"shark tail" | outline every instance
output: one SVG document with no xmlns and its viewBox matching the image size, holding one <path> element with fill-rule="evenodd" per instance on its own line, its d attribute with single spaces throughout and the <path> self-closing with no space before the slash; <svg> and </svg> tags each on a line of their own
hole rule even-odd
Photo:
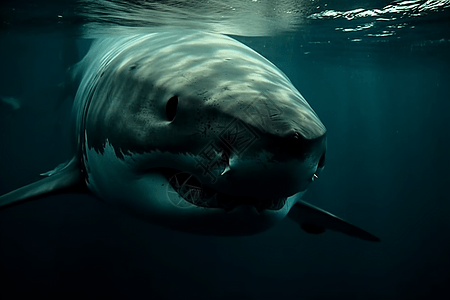
<svg viewBox="0 0 450 300">
<path fill-rule="evenodd" d="M 300 200 L 291 208 L 288 217 L 298 223 L 305 232 L 313 234 L 318 234 L 322 233 L 327 229 L 340 232 L 358 238 L 368 241 L 379 242 L 379 238 L 364 230 L 356 226 L 351 224 L 340 218 L 326 211 L 304 201 Z"/>
<path fill-rule="evenodd" d="M 87 193 L 88 191 L 84 181 L 84 178 L 80 169 L 78 159 L 75 157 L 67 163 L 60 165 L 52 171 L 40 175 L 47 176 L 47 177 L 43 179 L 12 191 L 0 197 L 0 209 L 26 201 L 36 199 L 50 195 L 70 193 Z"/>
</svg>

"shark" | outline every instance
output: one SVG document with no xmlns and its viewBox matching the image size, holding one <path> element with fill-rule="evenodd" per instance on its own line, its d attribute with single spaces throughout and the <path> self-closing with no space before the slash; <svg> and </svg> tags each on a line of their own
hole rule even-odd
<svg viewBox="0 0 450 300">
<path fill-rule="evenodd" d="M 15 97 L 4 96 L 0 96 L 0 101 L 2 102 L 11 109 L 13 110 L 17 110 L 21 108 L 22 106 L 20 99 Z"/>
<path fill-rule="evenodd" d="M 88 193 L 138 218 L 168 228 L 197 234 L 227 236 L 250 235 L 265 231 L 287 217 L 293 220 L 307 233 L 320 234 L 329 229 L 369 241 L 380 241 L 378 237 L 301 199 L 309 186 L 318 179 L 325 165 L 326 146 L 326 129 L 315 112 L 285 74 L 272 63 L 254 50 L 226 35 L 190 29 L 171 29 L 142 34 L 114 36 L 96 40 L 82 60 L 71 69 L 76 92 L 71 113 L 73 144 L 73 158 L 50 171 L 42 174 L 43 179 L 12 191 L 0 197 L 0 209 L 6 209 L 13 205 L 55 194 Z"/>
</svg>

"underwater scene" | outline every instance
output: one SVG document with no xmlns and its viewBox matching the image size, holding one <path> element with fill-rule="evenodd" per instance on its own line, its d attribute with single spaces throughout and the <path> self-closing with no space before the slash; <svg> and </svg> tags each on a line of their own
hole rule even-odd
<svg viewBox="0 0 450 300">
<path fill-rule="evenodd" d="M 68 1 L 2 1 L 0 11 L 0 299 L 37 298 L 68 299 L 450 299 L 450 125 L 450 0 L 360 1 L 285 0 L 179 1 L 72 0 Z"/>
</svg>

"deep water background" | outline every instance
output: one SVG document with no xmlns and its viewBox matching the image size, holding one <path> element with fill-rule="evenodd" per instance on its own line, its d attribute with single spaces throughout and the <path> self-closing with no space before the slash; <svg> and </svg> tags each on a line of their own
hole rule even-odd
<svg viewBox="0 0 450 300">
<path fill-rule="evenodd" d="M 450 197 L 448 192 L 450 159 L 449 41 L 429 43 L 391 41 L 368 44 L 343 43 L 334 45 L 308 43 L 312 35 L 301 32 L 266 38 L 239 38 L 279 66 L 314 108 L 328 129 L 328 150 L 325 170 L 306 195 L 305 199 L 381 237 L 381 243 L 366 242 L 334 232 L 327 232 L 319 236 L 309 236 L 288 219 L 266 232 L 255 236 L 226 238 L 198 236 L 165 230 L 135 219 L 92 197 L 80 195 L 54 196 L 0 210 L 0 299 L 16 299 L 22 296 L 52 299 L 182 299 L 450 299 Z M 61 63 L 62 39 L 60 33 L 0 34 L 0 96 L 13 96 L 22 99 L 23 107 L 16 111 L 0 101 L 0 195 L 38 179 L 38 174 L 52 169 L 70 156 L 70 98 L 58 105 L 57 86 L 65 74 Z"/>
</svg>

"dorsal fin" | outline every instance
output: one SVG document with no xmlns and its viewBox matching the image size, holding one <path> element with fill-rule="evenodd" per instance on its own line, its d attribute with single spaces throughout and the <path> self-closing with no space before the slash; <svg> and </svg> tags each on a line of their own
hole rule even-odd
<svg viewBox="0 0 450 300">
<path fill-rule="evenodd" d="M 84 182 L 84 178 L 80 169 L 78 159 L 75 157 L 63 166 L 59 165 L 55 170 L 45 173 L 47 177 L 43 179 L 12 191 L 0 197 L 0 208 L 2 208 L 22 202 L 40 198 L 49 195 L 71 193 L 86 193 L 88 190 Z"/>
</svg>

